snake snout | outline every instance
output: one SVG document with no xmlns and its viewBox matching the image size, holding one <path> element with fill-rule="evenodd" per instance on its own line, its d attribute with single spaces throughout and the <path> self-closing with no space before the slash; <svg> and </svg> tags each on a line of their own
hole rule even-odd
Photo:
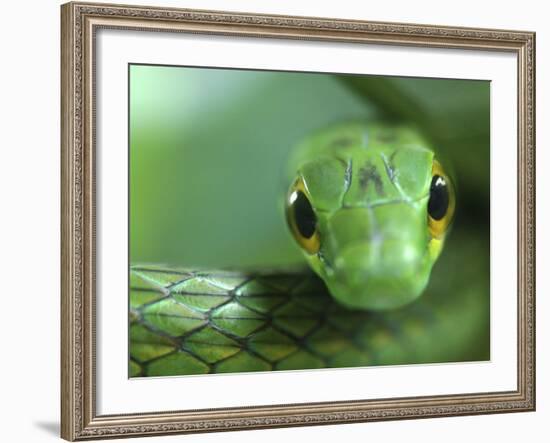
<svg viewBox="0 0 550 443">
<path fill-rule="evenodd" d="M 381 247 L 381 251 L 377 253 L 372 251 L 372 245 L 362 245 L 346 250 L 334 263 L 334 271 L 333 276 L 327 283 L 335 298 L 348 307 L 366 309 L 385 309 L 396 308 L 404 305 L 418 297 L 426 286 L 429 274 L 425 273 L 423 268 L 424 258 L 415 248 L 407 245 L 394 245 L 392 241 L 387 241 Z"/>
<path fill-rule="evenodd" d="M 429 264 L 426 253 L 426 234 L 420 217 L 410 213 L 409 208 L 389 207 L 383 210 L 367 211 L 353 210 L 346 220 L 338 214 L 332 221 L 334 236 L 332 240 L 332 274 L 325 279 L 333 296 L 343 304 L 353 308 L 370 309 L 387 309 L 399 307 L 413 300 L 421 294 L 427 283 L 429 276 Z M 355 216 L 355 222 L 352 228 L 347 221 L 350 215 Z"/>
</svg>

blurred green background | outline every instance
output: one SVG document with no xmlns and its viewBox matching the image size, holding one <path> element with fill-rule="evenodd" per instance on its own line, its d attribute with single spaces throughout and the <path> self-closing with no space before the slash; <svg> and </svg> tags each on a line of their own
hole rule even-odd
<svg viewBox="0 0 550 443">
<path fill-rule="evenodd" d="M 154 263 L 198 267 L 270 267 L 302 263 L 302 257 L 287 231 L 282 211 L 282 197 L 287 189 L 286 164 L 291 150 L 307 134 L 328 124 L 351 119 L 390 118 L 413 121 L 423 130 L 454 172 L 459 191 L 457 223 L 465 224 L 489 240 L 489 82 L 476 81 L 342 75 L 137 65 L 130 66 L 130 257 L 132 263 Z M 475 258 L 488 261 L 488 256 Z"/>
</svg>

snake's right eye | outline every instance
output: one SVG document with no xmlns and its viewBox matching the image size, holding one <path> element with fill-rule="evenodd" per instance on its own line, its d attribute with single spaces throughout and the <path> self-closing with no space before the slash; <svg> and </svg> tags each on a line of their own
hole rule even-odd
<svg viewBox="0 0 550 443">
<path fill-rule="evenodd" d="M 298 179 L 291 188 L 287 200 L 286 209 L 287 219 L 291 232 L 298 243 L 302 248 L 310 254 L 314 254 L 318 252 L 320 247 L 320 243 L 319 234 L 317 228 L 317 218 L 309 199 L 302 179 Z"/>
<path fill-rule="evenodd" d="M 451 180 L 446 174 L 438 161 L 434 160 L 432 168 L 432 179 L 430 187 L 430 195 L 428 203 L 428 225 L 432 237 L 437 238 L 441 238 L 445 233 L 453 219 L 455 207 L 455 195 Z"/>
</svg>

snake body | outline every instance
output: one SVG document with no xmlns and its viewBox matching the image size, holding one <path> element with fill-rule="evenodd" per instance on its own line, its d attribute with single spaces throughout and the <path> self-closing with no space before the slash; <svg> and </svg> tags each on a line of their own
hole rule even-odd
<svg viewBox="0 0 550 443">
<path fill-rule="evenodd" d="M 434 187 L 450 182 L 427 144 L 413 129 L 378 124 L 346 123 L 314 134 L 300 145 L 292 162 L 292 179 L 286 202 L 290 229 L 315 274 L 310 272 L 212 271 L 143 264 L 132 265 L 130 272 L 130 376 L 151 376 L 363 366 L 475 360 L 488 358 L 488 281 L 480 277 L 488 273 L 486 266 L 468 266 L 469 257 L 487 247 L 485 238 L 470 236 L 467 226 L 458 226 L 449 241 L 453 254 L 442 254 L 441 269 L 462 269 L 461 274 L 437 272 L 430 278 L 432 268 L 441 253 L 454 208 L 454 196 L 449 189 L 433 203 Z"/>
</svg>

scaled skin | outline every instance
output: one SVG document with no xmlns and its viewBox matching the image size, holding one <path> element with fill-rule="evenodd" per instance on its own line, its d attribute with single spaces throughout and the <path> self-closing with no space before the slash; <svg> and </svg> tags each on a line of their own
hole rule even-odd
<svg viewBox="0 0 550 443">
<path fill-rule="evenodd" d="M 378 124 L 349 123 L 329 128 L 313 135 L 299 146 L 292 163 L 293 179 L 302 179 L 307 195 L 317 217 L 317 228 L 320 239 L 319 253 L 305 255 L 312 269 L 324 280 L 333 296 L 345 306 L 360 309 L 379 310 L 397 308 L 411 302 L 421 295 L 429 280 L 431 269 L 443 246 L 443 238 L 432 238 L 429 232 L 427 210 L 434 154 L 418 133 L 407 127 Z"/>
</svg>

